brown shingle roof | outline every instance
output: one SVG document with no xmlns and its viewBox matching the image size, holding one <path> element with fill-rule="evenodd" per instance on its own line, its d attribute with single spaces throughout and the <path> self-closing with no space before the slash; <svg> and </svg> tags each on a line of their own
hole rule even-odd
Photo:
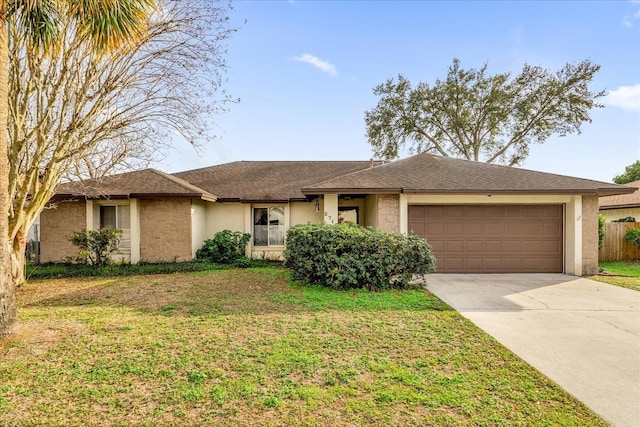
<svg viewBox="0 0 640 427">
<path fill-rule="evenodd" d="M 630 194 L 615 195 L 611 196 L 600 197 L 599 200 L 600 209 L 616 209 L 625 208 L 640 207 L 640 191 L 636 191 Z M 626 186 L 633 187 L 637 189 L 640 188 L 640 180 L 635 181 L 624 184 Z"/>
<path fill-rule="evenodd" d="M 370 167 L 370 161 L 238 161 L 229 163 L 177 173 L 174 175 L 217 195 L 219 200 L 260 201 L 276 201 L 305 200 L 306 196 L 301 192 L 302 188 L 322 180 L 335 178 Z"/>
<path fill-rule="evenodd" d="M 177 173 L 172 175 L 152 169 L 130 172 L 82 182 L 65 183 L 59 186 L 55 198 L 84 197 L 94 198 L 105 197 L 198 197 L 206 200 L 255 202 L 305 200 L 307 196 L 331 192 L 350 194 L 383 193 L 466 193 L 515 194 L 519 193 L 540 194 L 580 194 L 619 195 L 634 192 L 635 188 L 591 180 L 425 154 L 419 154 L 405 159 L 383 164 L 376 162 L 372 168 L 369 161 L 240 161 Z"/>
<path fill-rule="evenodd" d="M 154 169 L 146 169 L 108 176 L 102 178 L 61 184 L 57 189 L 56 194 L 57 199 L 69 197 L 106 198 L 129 197 L 160 196 L 187 197 L 196 197 L 215 202 L 216 196 L 209 192 L 179 178 Z"/>
<path fill-rule="evenodd" d="M 629 193 L 634 190 L 624 186 L 591 180 L 465 160 L 436 156 L 424 153 L 369 169 L 314 184 L 303 188 L 304 194 L 318 194 L 323 192 L 356 193 L 383 191 L 401 193 L 476 193 L 509 194 L 522 193 L 553 194 L 592 194 L 605 195 Z"/>
</svg>

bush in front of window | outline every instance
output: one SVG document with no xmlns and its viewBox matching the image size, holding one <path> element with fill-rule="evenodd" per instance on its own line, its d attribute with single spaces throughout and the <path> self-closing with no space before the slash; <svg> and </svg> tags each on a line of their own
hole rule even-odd
<svg viewBox="0 0 640 427">
<path fill-rule="evenodd" d="M 196 251 L 196 258 L 220 264 L 232 265 L 240 267 L 248 267 L 249 263 L 245 255 L 245 249 L 251 237 L 250 233 L 235 232 L 228 230 L 224 230 L 215 234 L 213 239 L 207 239 L 201 248 Z"/>
<path fill-rule="evenodd" d="M 111 263 L 111 255 L 117 251 L 122 231 L 114 228 L 103 228 L 99 230 L 85 230 L 73 232 L 72 236 L 68 238 L 71 243 L 79 248 L 79 253 L 75 260 L 76 262 L 101 268 Z"/>
<path fill-rule="evenodd" d="M 373 228 L 364 228 L 352 223 L 343 224 L 297 225 L 288 230 L 283 264 L 291 271 L 293 278 L 310 284 L 316 284 L 336 289 L 365 288 L 371 290 L 380 290 L 393 288 L 404 289 L 409 287 L 409 282 L 414 274 L 425 274 L 435 270 L 435 259 L 432 254 L 430 245 L 422 238 L 412 235 L 407 236 L 397 233 L 385 233 Z"/>
</svg>

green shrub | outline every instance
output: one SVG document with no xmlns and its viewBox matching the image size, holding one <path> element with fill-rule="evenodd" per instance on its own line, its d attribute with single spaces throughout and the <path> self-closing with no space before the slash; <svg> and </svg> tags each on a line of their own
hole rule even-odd
<svg viewBox="0 0 640 427">
<path fill-rule="evenodd" d="M 100 268 L 110 264 L 112 254 L 117 251 L 122 231 L 114 228 L 103 228 L 99 230 L 88 230 L 76 231 L 68 239 L 72 244 L 79 247 L 79 253 L 75 260 L 80 263 Z"/>
<path fill-rule="evenodd" d="M 386 233 L 370 228 L 364 228 L 351 223 L 331 225 L 300 225 L 290 228 L 287 233 L 287 243 L 284 255 L 284 266 L 289 268 L 294 279 L 337 289 L 366 288 L 372 290 L 380 290 L 390 288 L 406 288 L 413 274 L 424 274 L 435 269 L 435 261 L 429 245 L 424 239 L 412 235 L 406 236 L 396 233 Z"/>
<path fill-rule="evenodd" d="M 640 228 L 636 228 L 628 231 L 627 232 L 624 237 L 625 240 L 633 244 L 637 247 L 640 248 Z"/>
<path fill-rule="evenodd" d="M 614 222 L 636 222 L 636 219 L 633 217 L 629 216 L 627 217 L 618 219 L 611 221 Z"/>
<path fill-rule="evenodd" d="M 196 250 L 196 259 L 205 260 L 216 263 L 231 265 L 235 263 L 240 259 L 245 258 L 245 249 L 251 237 L 250 233 L 235 232 L 228 230 L 224 230 L 215 234 L 213 239 L 206 239 L 201 249 Z"/>
<path fill-rule="evenodd" d="M 598 238 L 599 236 L 598 246 L 599 250 L 602 246 L 603 238 L 604 238 L 605 230 L 606 224 L 605 226 L 606 219 L 604 215 L 600 214 L 599 213 L 598 220 Z"/>
<path fill-rule="evenodd" d="M 124 276 L 177 273 L 209 271 L 213 271 L 221 268 L 219 265 L 203 261 L 189 261 L 187 262 L 155 263 L 140 263 L 136 264 L 126 263 L 115 263 L 99 268 L 92 266 L 78 264 L 62 263 L 50 263 L 40 264 L 28 263 L 26 269 L 26 275 L 29 280 L 68 277 L 116 276 Z"/>
</svg>

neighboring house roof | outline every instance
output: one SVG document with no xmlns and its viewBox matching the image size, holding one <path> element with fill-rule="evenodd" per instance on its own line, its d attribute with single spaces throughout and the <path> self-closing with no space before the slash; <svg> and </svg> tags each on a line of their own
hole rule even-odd
<svg viewBox="0 0 640 427">
<path fill-rule="evenodd" d="M 336 178 L 347 174 L 366 169 L 372 165 L 371 161 L 238 161 L 229 163 L 177 173 L 173 175 L 218 195 L 218 201 L 246 201 L 250 202 L 269 201 L 284 201 L 307 200 L 301 189 L 322 180 Z M 373 162 L 373 166 L 383 164 L 380 162 Z"/>
<path fill-rule="evenodd" d="M 625 194 L 602 197 L 599 198 L 600 210 L 616 209 L 640 207 L 640 191 L 636 191 L 629 194 Z M 640 188 L 640 180 L 635 181 L 624 184 L 626 186 L 633 187 L 637 189 Z"/>
<path fill-rule="evenodd" d="M 325 192 L 352 193 L 384 192 L 395 193 L 450 193 L 466 194 L 470 193 L 511 194 L 525 193 L 548 194 L 588 194 L 605 195 L 630 193 L 636 189 L 597 181 L 492 164 L 432 155 L 424 153 L 407 158 L 307 186 L 302 189 L 304 194 L 320 194 Z"/>
<path fill-rule="evenodd" d="M 129 172 L 100 178 L 61 184 L 57 189 L 55 199 L 84 197 L 88 198 L 157 197 L 167 196 L 176 197 L 196 197 L 210 201 L 216 201 L 217 197 L 211 193 L 179 178 L 154 169 L 144 169 L 144 170 Z"/>
</svg>

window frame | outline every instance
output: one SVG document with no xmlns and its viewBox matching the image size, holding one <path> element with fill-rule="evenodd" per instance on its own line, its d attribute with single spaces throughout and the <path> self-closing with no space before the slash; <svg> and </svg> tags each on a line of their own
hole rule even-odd
<svg viewBox="0 0 640 427">
<path fill-rule="evenodd" d="M 284 205 L 254 205 L 251 210 L 252 224 L 252 246 L 255 247 L 281 248 L 285 246 L 286 219 L 287 211 Z M 271 212 L 276 209 L 280 210 L 282 213 L 281 224 L 275 224 L 280 228 L 281 226 L 281 243 L 275 244 L 271 244 L 271 223 L 272 221 Z M 266 244 L 256 243 L 256 238 L 258 233 L 256 233 L 256 226 L 260 226 L 266 226 Z M 256 209 L 266 209 L 267 211 L 266 225 L 256 224 Z"/>
<path fill-rule="evenodd" d="M 103 220 L 102 209 L 104 207 L 115 207 L 116 230 L 122 230 L 122 233 L 118 247 L 118 251 L 124 252 L 131 251 L 132 241 L 131 235 L 132 233 L 131 203 L 120 203 L 111 201 L 109 202 L 99 202 L 97 205 L 97 230 L 102 229 Z M 129 224 L 127 228 L 122 227 L 121 221 L 120 208 L 127 207 L 129 219 L 128 220 Z"/>
</svg>

